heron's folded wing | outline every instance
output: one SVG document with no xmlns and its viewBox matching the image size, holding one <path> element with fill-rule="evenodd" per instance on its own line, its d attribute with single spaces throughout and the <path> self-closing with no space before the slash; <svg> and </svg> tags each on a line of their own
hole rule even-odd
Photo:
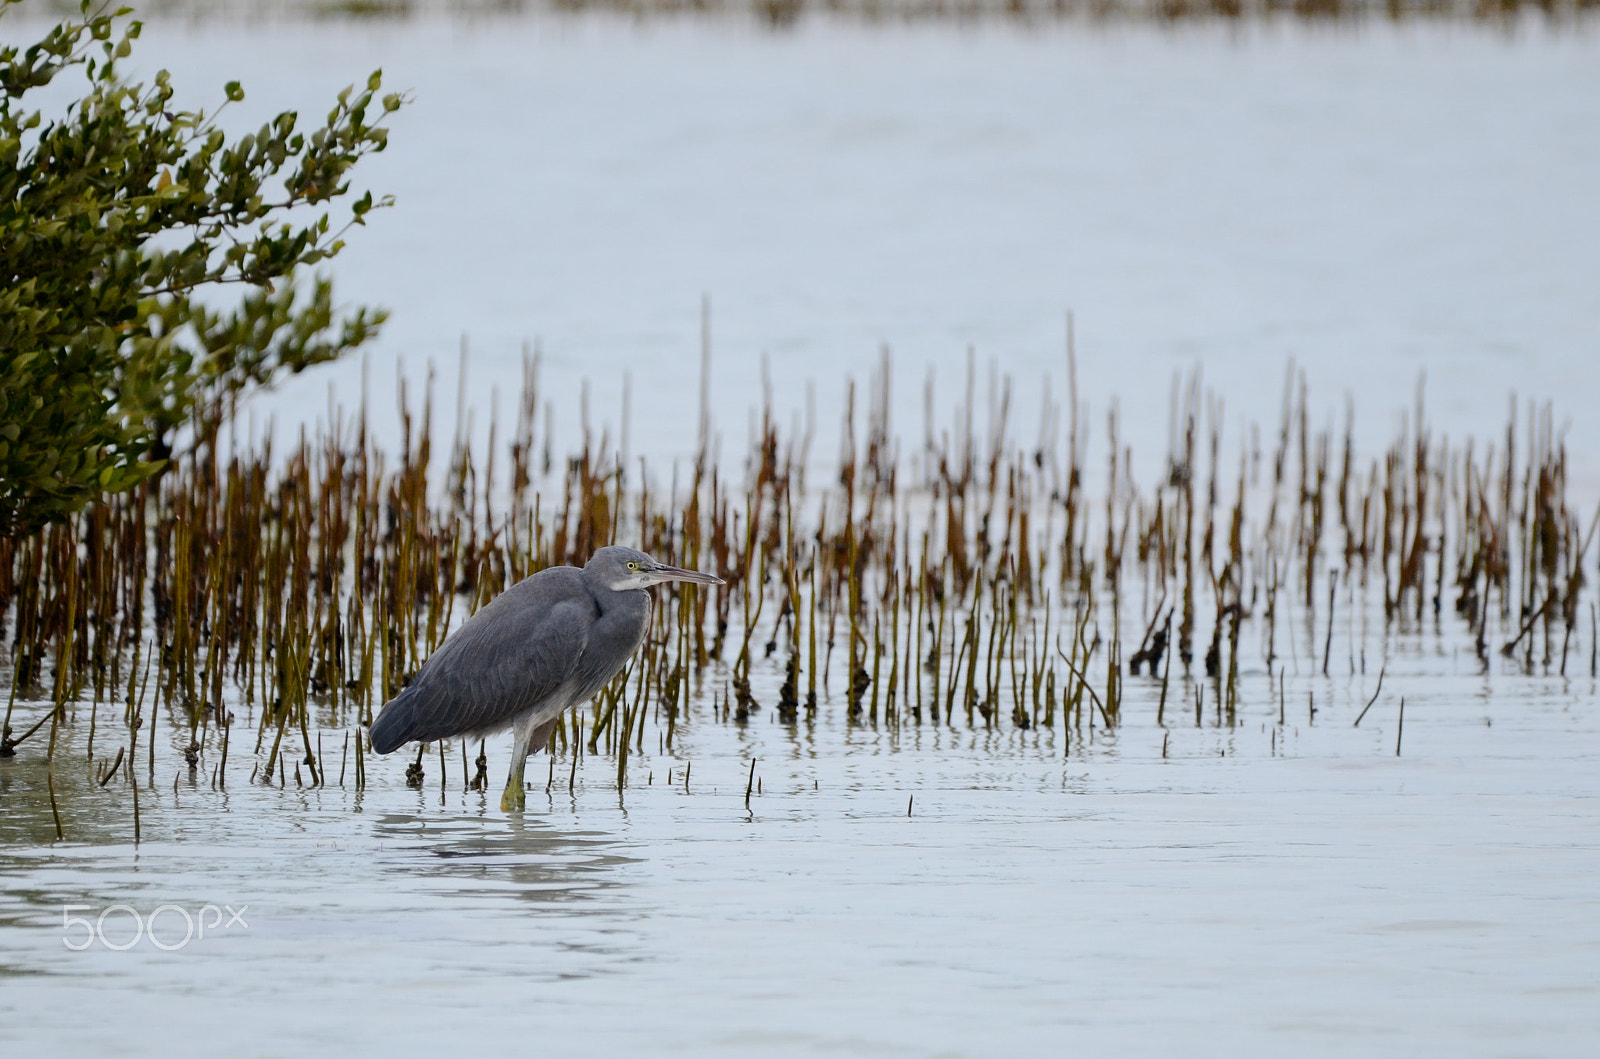
<svg viewBox="0 0 1600 1059">
<path fill-rule="evenodd" d="M 430 656 L 403 697 L 412 710 L 411 739 L 427 741 L 502 726 L 558 691 L 568 681 L 584 651 L 597 610 L 587 591 L 569 593 L 519 592 L 520 584 L 497 598 L 467 621 Z"/>
</svg>

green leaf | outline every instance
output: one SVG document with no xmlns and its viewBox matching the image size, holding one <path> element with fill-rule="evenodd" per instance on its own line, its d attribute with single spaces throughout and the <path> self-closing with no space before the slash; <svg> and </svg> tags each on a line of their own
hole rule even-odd
<svg viewBox="0 0 1600 1059">
<path fill-rule="evenodd" d="M 180 436 L 213 437 L 235 396 L 349 352 L 373 337 L 384 314 L 363 309 L 334 311 L 330 282 L 302 278 L 306 269 L 341 250 L 343 233 L 376 207 L 371 194 L 362 193 L 342 229 L 331 226 L 325 209 L 303 218 L 290 207 L 305 202 L 324 204 L 347 193 L 351 168 L 385 143 L 386 130 L 364 123 L 380 74 L 369 79 L 369 92 L 353 101 L 345 90 L 323 126 L 299 130 L 294 112 L 284 112 L 254 134 L 231 138 L 203 111 L 177 110 L 168 73 L 159 70 L 149 85 L 128 82 L 112 60 L 129 57 L 141 24 L 85 3 L 80 17 L 66 19 L 29 49 L 0 44 L 0 274 L 10 277 L 0 288 L 0 537 L 67 517 L 103 492 L 130 488 L 166 466 L 160 458 Z M 41 112 L 25 96 L 71 65 L 89 74 L 78 97 Z M 228 101 L 244 99 L 239 83 L 226 83 Z M 404 97 L 385 97 L 385 114 L 403 105 Z"/>
</svg>

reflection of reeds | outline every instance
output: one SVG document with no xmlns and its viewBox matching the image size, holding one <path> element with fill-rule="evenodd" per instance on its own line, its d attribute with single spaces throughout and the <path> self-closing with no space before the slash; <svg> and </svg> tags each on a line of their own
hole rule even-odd
<svg viewBox="0 0 1600 1059">
<path fill-rule="evenodd" d="M 238 0 L 230 5 L 213 0 L 166 0 L 162 10 L 198 18 L 224 17 L 230 12 L 247 15 L 286 14 L 319 19 L 401 19 L 440 13 L 469 17 L 501 17 L 540 12 L 613 12 L 635 18 L 668 18 L 689 14 L 699 18 L 719 15 L 751 18 L 776 30 L 791 27 L 808 15 L 870 22 L 954 20 L 964 22 L 991 20 L 1031 25 L 1072 20 L 1177 23 L 1286 19 L 1327 22 L 1381 19 L 1400 21 L 1444 19 L 1504 22 L 1529 13 L 1554 22 L 1572 22 L 1591 13 L 1592 0 L 810 0 L 476 0 Z"/>
<path fill-rule="evenodd" d="M 541 451 L 537 357 L 529 358 L 514 431 L 480 463 L 462 433 L 444 459 L 433 456 L 431 381 L 417 408 L 403 387 L 399 453 L 379 451 L 361 413 L 279 452 L 269 443 L 242 452 L 213 433 L 163 476 L 34 535 L 0 544 L 0 595 L 13 661 L 0 756 L 32 748 L 44 728 L 83 721 L 92 734 L 120 699 L 127 741 L 88 738 L 89 777 L 103 787 L 120 777 L 135 795 L 141 734 L 151 784 L 159 715 L 194 775 L 224 786 L 236 714 L 254 729 L 252 780 L 275 783 L 367 785 L 365 739 L 341 751 L 334 781 L 318 747 L 322 730 L 364 726 L 456 624 L 520 577 L 620 540 L 725 578 L 714 593 L 662 588 L 646 647 L 582 715 L 574 714 L 551 737 L 555 754 L 590 754 L 614 757 L 618 787 L 627 785 L 630 756 L 670 752 L 683 711 L 711 702 L 715 718 L 745 723 L 769 701 L 780 724 L 805 724 L 826 702 L 841 702 L 847 724 L 1058 730 L 1065 753 L 1124 722 L 1130 679 L 1149 679 L 1157 724 L 1192 697 L 1198 716 L 1209 695 L 1218 724 L 1234 724 L 1242 704 L 1241 655 L 1256 649 L 1270 678 L 1261 698 L 1282 716 L 1284 662 L 1327 675 L 1336 662 L 1335 614 L 1352 626 L 1369 590 L 1380 592 L 1385 630 L 1440 628 L 1446 603 L 1487 668 L 1492 640 L 1523 670 L 1565 670 L 1581 639 L 1586 560 L 1600 514 L 1585 527 L 1568 502 L 1567 458 L 1547 408 L 1512 418 L 1501 447 L 1435 441 L 1420 398 L 1381 459 L 1360 467 L 1347 414 L 1342 441 L 1311 423 L 1303 377 L 1291 372 L 1275 447 L 1265 466 L 1252 432 L 1234 478 L 1222 449 L 1222 405 L 1193 378 L 1174 386 L 1172 446 L 1156 484 L 1140 486 L 1114 409 L 1107 420 L 1103 503 L 1088 503 L 1084 463 L 1091 449 L 1071 371 L 1066 414 L 1045 396 L 1045 430 L 1031 451 L 1011 441 L 1011 382 L 991 372 L 988 422 L 979 433 L 974 367 L 952 428 L 935 433 L 931 405 L 923 448 L 907 462 L 889 423 L 891 364 L 885 353 L 863 403 L 850 388 L 837 481 L 819 489 L 805 480 L 808 438 L 784 436 L 766 399 L 742 480 L 716 465 L 704 440 L 689 482 L 654 483 L 644 460 L 631 478 L 605 432 L 562 462 Z M 48 709 L 12 734 L 17 707 Z M 1595 670 L 1595 608 L 1590 602 L 1590 663 Z M 418 786 L 429 756 L 412 763 Z"/>
</svg>

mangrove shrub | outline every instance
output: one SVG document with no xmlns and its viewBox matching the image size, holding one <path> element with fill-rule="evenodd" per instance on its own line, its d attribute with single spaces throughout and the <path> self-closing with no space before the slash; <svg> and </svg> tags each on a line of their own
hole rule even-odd
<svg viewBox="0 0 1600 1059">
<path fill-rule="evenodd" d="M 0 537 L 12 537 L 68 516 L 102 493 L 128 489 L 161 468 L 181 438 L 205 440 L 241 393 L 346 353 L 373 336 L 385 315 L 379 310 L 336 311 L 327 278 L 296 282 L 296 272 L 337 254 L 346 231 L 388 200 L 349 196 L 335 221 L 331 203 L 348 194 L 350 169 L 365 155 L 385 148 L 385 118 L 403 103 L 398 95 L 379 96 L 380 72 L 339 94 L 323 125 L 303 129 L 296 112 L 282 112 L 254 132 L 229 135 L 218 124 L 219 115 L 244 96 L 238 83 L 226 84 L 215 110 L 188 110 L 176 105 L 168 73 L 159 71 L 149 83 L 132 83 L 118 72 L 142 31 L 129 10 L 85 3 L 78 17 L 61 21 L 30 46 L 0 45 Z M 61 91 L 42 91 L 72 71 L 85 79 L 63 107 Z M 20 0 L 0 0 L 0 28 L 7 12 Z M 49 114 L 29 104 L 44 95 Z"/>
</svg>

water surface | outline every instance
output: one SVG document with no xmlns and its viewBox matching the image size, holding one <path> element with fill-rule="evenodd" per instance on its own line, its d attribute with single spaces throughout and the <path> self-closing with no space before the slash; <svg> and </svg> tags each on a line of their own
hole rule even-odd
<svg viewBox="0 0 1600 1059">
<path fill-rule="evenodd" d="M 1064 1043 L 1115 1053 L 1584 1054 L 1600 1026 L 1595 970 L 1600 941 L 1594 681 L 1475 673 L 1477 663 L 1410 657 L 1386 680 L 1408 698 L 1401 757 L 1392 698 L 1352 728 L 1372 678 L 1289 678 L 1289 714 L 1280 727 L 1265 677 L 1245 681 L 1250 706 L 1232 727 L 1169 713 L 1165 729 L 1153 723 L 1155 685 L 1131 684 L 1127 725 L 1064 745 L 1059 731 L 847 725 L 839 702 L 792 728 L 759 711 L 746 727 L 714 720 L 703 700 L 671 752 L 637 756 L 620 796 L 612 759 L 534 761 L 528 814 L 507 819 L 492 793 L 466 792 L 455 746 L 442 789 L 434 755 L 422 791 L 403 786 L 403 757 L 372 760 L 366 792 L 250 786 L 237 757 L 227 793 L 191 780 L 164 738 L 142 806 L 144 843 L 134 848 L 128 790 L 93 790 L 58 772 L 68 841 L 56 843 L 38 762 L 25 752 L 0 768 L 2 1040 L 60 1050 L 198 1052 L 222 1041 L 246 1056 L 314 1046 L 418 1054 L 463 1043 L 516 1048 L 527 1040 L 588 1055 L 642 1049 L 679 1054 L 805 1053 L 950 1055 L 1055 1053 Z M 68 951 L 63 905 L 98 911 L 120 902 L 147 916 L 159 905 L 248 907 L 246 922 L 165 953 L 145 939 L 126 951 Z M 132 921 L 118 911 L 103 926 L 113 945 L 132 939 Z M 165 912 L 157 937 L 170 947 L 183 938 L 181 917 Z M 744 800 L 752 756 L 761 792 Z M 508 747 L 490 744 L 495 781 Z"/>
</svg>

